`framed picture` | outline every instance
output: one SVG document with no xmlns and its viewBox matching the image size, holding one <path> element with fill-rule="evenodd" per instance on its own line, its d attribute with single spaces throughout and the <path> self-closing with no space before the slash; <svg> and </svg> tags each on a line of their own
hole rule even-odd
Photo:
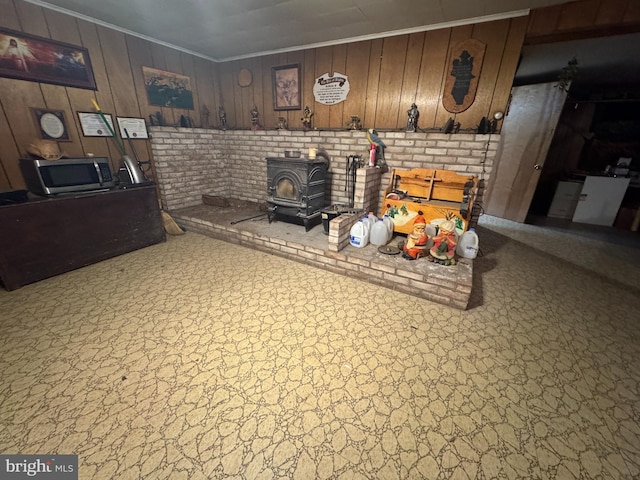
<svg viewBox="0 0 640 480">
<path fill-rule="evenodd" d="M 116 117 L 120 132 L 120 136 L 124 139 L 148 139 L 149 137 L 144 118 L 128 117 Z"/>
<path fill-rule="evenodd" d="M 32 108 L 32 110 L 41 138 L 46 140 L 65 141 L 70 141 L 63 110 L 53 110 L 36 108 Z"/>
<path fill-rule="evenodd" d="M 96 86 L 89 56 L 87 49 L 73 45 L 2 28 L 0 28 L 0 76 L 23 80 L 96 90 Z"/>
<path fill-rule="evenodd" d="M 299 64 L 291 64 L 277 67 L 272 67 L 273 87 L 274 110 L 301 110 L 300 85 L 300 68 Z"/>
<path fill-rule="evenodd" d="M 89 137 L 111 137 L 113 136 L 102 118 L 98 113 L 88 112 L 78 112 L 77 111 L 82 130 L 84 136 Z M 112 115 L 110 114 L 103 114 L 112 130 L 115 132 Z"/>
<path fill-rule="evenodd" d="M 190 77 L 183 75 L 143 66 L 143 75 L 149 104 L 164 107 L 187 109 L 194 110 L 193 96 Z"/>
</svg>

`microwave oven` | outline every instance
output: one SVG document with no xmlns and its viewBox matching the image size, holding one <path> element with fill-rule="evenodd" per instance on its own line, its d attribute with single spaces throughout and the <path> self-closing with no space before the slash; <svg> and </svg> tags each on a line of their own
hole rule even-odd
<svg viewBox="0 0 640 480">
<path fill-rule="evenodd" d="M 96 190 L 104 190 L 116 186 L 116 178 L 111 172 L 108 159 L 103 157 L 85 157 L 61 159 L 53 161 L 40 159 L 20 159 L 20 167 L 28 190 L 38 195 L 51 195 Z"/>
</svg>

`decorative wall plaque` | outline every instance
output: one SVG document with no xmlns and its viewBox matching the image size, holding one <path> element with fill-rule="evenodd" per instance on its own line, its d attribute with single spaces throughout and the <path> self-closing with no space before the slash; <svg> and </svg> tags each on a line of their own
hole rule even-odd
<svg viewBox="0 0 640 480">
<path fill-rule="evenodd" d="M 237 82 L 238 80 L 238 85 L 241 87 L 247 87 L 251 85 L 252 83 L 252 71 L 246 68 L 241 68 L 238 73 Z"/>
<path fill-rule="evenodd" d="M 313 90 L 315 101 L 325 105 L 333 105 L 345 101 L 350 89 L 350 84 L 346 75 L 336 72 L 330 75 L 328 72 L 316 78 L 314 83 Z"/>
<path fill-rule="evenodd" d="M 446 110 L 452 113 L 459 113 L 464 111 L 472 105 L 475 99 L 479 79 L 482 67 L 486 45 L 478 40 L 474 39 L 468 39 L 452 47 L 450 51 L 448 63 L 449 73 L 446 77 L 442 103 Z"/>
<path fill-rule="evenodd" d="M 63 111 L 59 110 L 55 110 L 32 108 L 32 110 L 39 128 L 41 138 L 47 140 L 66 141 L 70 141 L 69 134 L 67 130 Z"/>
</svg>

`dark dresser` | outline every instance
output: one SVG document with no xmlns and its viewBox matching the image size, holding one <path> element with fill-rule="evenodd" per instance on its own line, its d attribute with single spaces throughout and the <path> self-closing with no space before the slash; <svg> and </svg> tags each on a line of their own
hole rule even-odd
<svg viewBox="0 0 640 480">
<path fill-rule="evenodd" d="M 6 290 L 14 290 L 25 285 L 135 250 L 165 241 L 166 238 L 157 197 L 155 184 L 140 187 L 53 197 L 31 197 L 27 202 L 0 206 L 0 281 Z"/>
</svg>

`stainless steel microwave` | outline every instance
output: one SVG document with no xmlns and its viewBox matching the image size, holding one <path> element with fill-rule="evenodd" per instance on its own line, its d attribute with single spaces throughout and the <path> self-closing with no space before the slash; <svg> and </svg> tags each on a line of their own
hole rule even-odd
<svg viewBox="0 0 640 480">
<path fill-rule="evenodd" d="M 20 159 L 20 167 L 28 189 L 35 194 L 46 195 L 108 189 L 116 185 L 116 179 L 111 172 L 108 159 L 103 157 L 84 157 L 80 158 L 59 159 L 54 161 L 39 159 Z"/>
</svg>

